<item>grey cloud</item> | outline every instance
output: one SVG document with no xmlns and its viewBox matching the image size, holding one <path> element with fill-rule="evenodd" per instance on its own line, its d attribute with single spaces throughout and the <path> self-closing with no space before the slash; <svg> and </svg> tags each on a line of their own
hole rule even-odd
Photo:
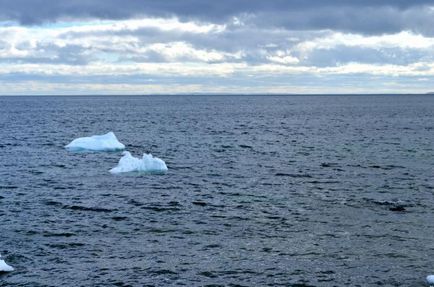
<svg viewBox="0 0 434 287">
<path fill-rule="evenodd" d="M 35 47 L 33 47 L 27 42 L 22 42 L 15 45 L 16 49 L 29 52 L 29 54 L 21 57 L 11 56 L 4 58 L 0 58 L 0 63 L 9 63 L 32 64 L 57 64 L 80 65 L 84 65 L 88 64 L 90 59 L 86 54 L 87 50 L 82 46 L 74 44 L 70 44 L 63 47 L 60 47 L 51 43 L 37 43 Z M 3 45 L 0 41 L 0 47 Z"/>
<path fill-rule="evenodd" d="M 166 17 L 175 16 L 181 19 L 196 19 L 200 21 L 221 22 L 227 22 L 231 17 L 243 15 L 254 15 L 250 19 L 253 25 L 264 26 L 276 25 L 291 30 L 304 30 L 327 29 L 351 31 L 369 34 L 395 32 L 403 30 L 412 30 L 424 33 L 433 33 L 434 21 L 428 6 L 432 5 L 432 1 L 424 0 L 409 1 L 405 0 L 336 0 L 332 1 L 316 0 L 272 0 L 268 1 L 260 0 L 224 0 L 214 1 L 192 0 L 167 0 L 163 1 L 157 0 L 76 0 L 72 1 L 64 0 L 0 0 L 0 19 L 18 21 L 23 24 L 36 24 L 53 21 L 64 18 L 73 18 L 124 19 L 143 16 L 157 16 Z"/>
<path fill-rule="evenodd" d="M 319 49 L 311 52 L 308 57 L 301 62 L 306 66 L 327 67 L 336 66 L 353 62 L 368 64 L 381 64 L 408 65 L 417 62 L 432 61 L 434 54 L 431 52 L 424 50 L 411 50 L 395 48 L 386 48 L 380 49 L 356 47 L 337 46 L 333 49 Z"/>
<path fill-rule="evenodd" d="M 263 13 L 258 14 L 255 20 L 255 24 L 259 26 L 273 24 L 289 30 L 309 30 L 328 29 L 338 31 L 353 32 L 365 34 L 376 34 L 393 33 L 408 30 L 423 34 L 430 35 L 434 35 L 434 14 L 432 10 L 424 6 L 417 6 L 402 10 L 397 7 L 389 6 L 379 7 L 368 6 L 364 7 L 341 7 L 337 10 L 336 7 L 325 7 L 320 10 L 313 9 L 305 11 L 298 10 L 287 12 Z"/>
<path fill-rule="evenodd" d="M 337 44 L 325 49 L 319 47 L 309 51 L 305 52 L 297 47 L 300 43 L 314 39 L 326 39 L 332 35 L 326 31 L 290 31 L 282 29 L 268 29 L 254 28 L 250 26 L 234 27 L 229 28 L 222 32 L 211 36 L 169 31 L 162 32 L 155 29 L 122 30 L 113 32 L 102 31 L 84 32 L 68 32 L 60 35 L 59 39 L 63 40 L 64 45 L 60 46 L 47 39 L 37 43 L 36 47 L 30 47 L 28 40 L 18 44 L 14 47 L 31 52 L 24 58 L 17 58 L 11 57 L 2 60 L 12 63 L 27 63 L 83 65 L 96 61 L 124 63 L 160 63 L 176 61 L 185 61 L 217 63 L 221 62 L 244 63 L 251 65 L 270 63 L 270 57 L 281 51 L 299 59 L 298 65 L 303 66 L 320 67 L 335 66 L 351 62 L 371 64 L 392 64 L 405 65 L 425 61 L 431 62 L 434 58 L 434 53 L 429 49 L 403 49 L 399 47 L 366 47 L 348 46 Z M 193 49 L 204 51 L 215 51 L 226 55 L 221 59 L 207 61 L 192 57 L 188 54 L 180 55 L 173 59 L 168 59 L 158 50 L 145 48 L 153 44 L 169 44 L 178 42 L 184 43 Z M 116 44 L 112 44 L 111 35 L 126 40 Z M 237 54 L 242 55 L 238 58 L 230 55 Z M 85 39 L 80 46 L 80 39 Z M 69 38 L 75 40 L 70 42 Z M 134 39 L 130 43 L 129 39 Z"/>
</svg>

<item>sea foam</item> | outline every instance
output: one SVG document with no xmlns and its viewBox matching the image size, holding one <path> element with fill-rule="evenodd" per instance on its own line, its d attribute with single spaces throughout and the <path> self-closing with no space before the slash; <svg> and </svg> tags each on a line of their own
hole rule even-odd
<svg viewBox="0 0 434 287">
<path fill-rule="evenodd" d="M 110 172 L 115 174 L 119 173 L 132 172 L 159 173 L 165 173 L 168 169 L 164 161 L 158 158 L 154 157 L 150 154 L 143 154 L 142 159 L 133 157 L 130 152 L 124 150 L 123 156 L 119 161 L 118 165 L 110 170 Z"/>
<path fill-rule="evenodd" d="M 0 272 L 9 272 L 14 271 L 14 268 L 7 264 L 4 260 L 0 259 Z M 1 254 L 0 257 L 1 259 Z"/>
<path fill-rule="evenodd" d="M 113 132 L 108 132 L 107 134 L 101 135 L 93 135 L 95 136 L 77 138 L 64 147 L 71 151 L 116 151 L 125 149 L 125 146 L 121 143 L 118 140 Z"/>
</svg>

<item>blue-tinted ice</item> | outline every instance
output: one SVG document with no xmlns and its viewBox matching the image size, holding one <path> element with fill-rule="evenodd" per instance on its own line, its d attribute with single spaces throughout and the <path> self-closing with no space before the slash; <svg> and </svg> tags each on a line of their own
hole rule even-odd
<svg viewBox="0 0 434 287">
<path fill-rule="evenodd" d="M 71 151 L 116 151 L 125 149 L 125 146 L 121 143 L 118 140 L 113 132 L 108 132 L 107 134 L 101 135 L 96 135 L 88 137 L 77 138 L 64 147 Z"/>
</svg>

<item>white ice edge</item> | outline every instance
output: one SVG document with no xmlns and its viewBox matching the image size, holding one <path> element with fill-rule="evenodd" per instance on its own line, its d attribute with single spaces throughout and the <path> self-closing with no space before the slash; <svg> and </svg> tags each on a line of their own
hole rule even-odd
<svg viewBox="0 0 434 287">
<path fill-rule="evenodd" d="M 65 146 L 65 148 L 71 151 L 117 151 L 126 149 L 124 144 L 120 143 L 113 132 L 108 132 L 107 134 L 101 135 L 96 135 L 88 137 L 83 137 L 75 139 L 72 142 Z"/>
<path fill-rule="evenodd" d="M 4 260 L 0 259 L 0 272 L 10 272 L 14 271 L 14 268 L 6 263 Z M 0 257 L 1 259 L 1 254 Z"/>
<path fill-rule="evenodd" d="M 143 154 L 143 157 L 141 159 L 132 156 L 130 152 L 124 151 L 123 156 L 119 161 L 118 165 L 110 170 L 110 173 L 115 174 L 130 172 L 134 172 L 157 173 L 165 173 L 168 169 L 164 161 L 159 158 L 154 157 L 150 154 Z"/>
</svg>

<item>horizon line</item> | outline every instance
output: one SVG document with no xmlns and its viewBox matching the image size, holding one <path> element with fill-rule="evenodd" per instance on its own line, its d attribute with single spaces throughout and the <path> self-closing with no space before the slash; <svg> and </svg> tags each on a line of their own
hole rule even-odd
<svg viewBox="0 0 434 287">
<path fill-rule="evenodd" d="M 84 97 L 88 96 L 101 97 L 136 97 L 159 96 L 392 96 L 413 95 L 417 96 L 424 95 L 429 95 L 434 96 L 434 92 L 429 92 L 425 93 L 323 93 L 325 94 L 319 93 L 178 93 L 170 94 L 172 93 L 144 94 L 0 94 L 0 97 Z"/>
</svg>

